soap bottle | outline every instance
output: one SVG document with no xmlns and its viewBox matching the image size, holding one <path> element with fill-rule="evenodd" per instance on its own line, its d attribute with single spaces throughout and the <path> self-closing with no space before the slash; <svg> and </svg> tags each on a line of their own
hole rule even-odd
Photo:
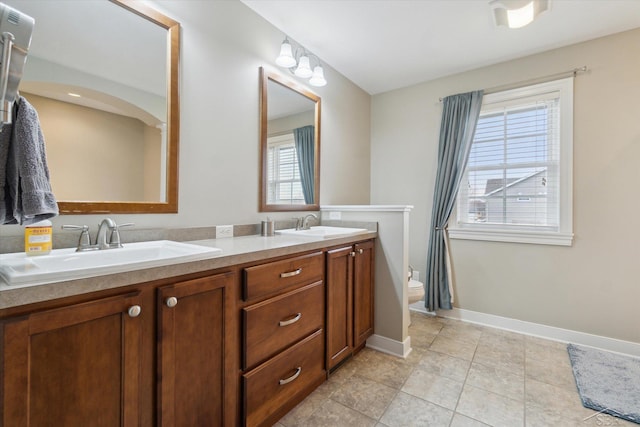
<svg viewBox="0 0 640 427">
<path fill-rule="evenodd" d="M 27 256 L 42 255 L 49 254 L 52 248 L 52 223 L 48 220 L 45 220 L 25 226 L 25 252 Z"/>
</svg>

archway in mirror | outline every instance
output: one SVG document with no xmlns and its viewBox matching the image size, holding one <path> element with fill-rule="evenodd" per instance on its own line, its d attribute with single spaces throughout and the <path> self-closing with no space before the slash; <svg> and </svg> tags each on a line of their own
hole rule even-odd
<svg viewBox="0 0 640 427">
<path fill-rule="evenodd" d="M 21 93 L 38 111 L 42 129 L 47 141 L 48 164 L 51 170 L 51 185 L 59 201 L 99 201 L 116 200 L 126 202 L 166 202 L 166 121 L 166 117 L 158 117 L 137 105 L 112 95 L 87 88 L 49 82 L 38 82 L 28 81 L 21 85 Z"/>
</svg>

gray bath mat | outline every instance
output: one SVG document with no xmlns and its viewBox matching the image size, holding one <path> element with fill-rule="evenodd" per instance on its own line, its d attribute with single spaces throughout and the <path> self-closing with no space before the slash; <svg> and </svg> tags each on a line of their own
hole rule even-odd
<svg viewBox="0 0 640 427">
<path fill-rule="evenodd" d="M 571 344 L 567 346 L 578 390 L 584 406 L 591 409 L 640 424 L 640 358 L 631 357 L 587 347 Z"/>
</svg>

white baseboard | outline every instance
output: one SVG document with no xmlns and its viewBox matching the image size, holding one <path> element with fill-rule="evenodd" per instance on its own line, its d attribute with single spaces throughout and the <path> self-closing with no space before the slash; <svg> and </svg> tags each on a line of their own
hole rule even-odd
<svg viewBox="0 0 640 427">
<path fill-rule="evenodd" d="M 420 312 L 426 314 L 434 316 L 437 315 L 435 312 L 431 312 L 426 309 L 425 305 L 424 300 L 420 300 L 420 301 L 413 303 L 409 305 L 409 310 L 412 311 Z"/>
<path fill-rule="evenodd" d="M 640 343 L 632 342 L 565 329 L 494 315 L 457 308 L 450 310 L 442 310 L 437 312 L 437 315 L 442 317 L 460 320 L 481 325 L 515 332 L 551 340 L 588 346 L 618 353 L 640 357 Z M 424 311 L 411 307 L 412 310 L 427 313 L 425 309 Z"/>
<path fill-rule="evenodd" d="M 405 358 L 409 355 L 412 349 L 411 346 L 411 336 L 407 337 L 404 342 L 395 340 L 379 335 L 374 334 L 367 339 L 366 346 L 375 350 L 395 356 Z"/>
</svg>

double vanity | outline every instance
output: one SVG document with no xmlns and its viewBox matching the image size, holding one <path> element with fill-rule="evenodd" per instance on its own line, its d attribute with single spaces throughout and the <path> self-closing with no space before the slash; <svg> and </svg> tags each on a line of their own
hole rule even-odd
<svg viewBox="0 0 640 427">
<path fill-rule="evenodd" d="M 264 237 L 256 235 L 181 243 L 167 241 L 124 244 L 125 248 L 76 254 L 74 249 L 55 250 L 51 255 L 20 262 L 18 254 L 2 255 L 4 284 L 0 285 L 0 334 L 2 371 L 0 400 L 1 426 L 78 425 L 105 426 L 197 426 L 272 425 L 322 383 L 345 359 L 363 347 L 373 331 L 373 283 L 375 230 L 319 228 Z M 41 267 L 24 267 L 30 260 Z M 71 273 L 64 263 L 77 268 Z"/>
<path fill-rule="evenodd" d="M 58 249 L 45 256 L 27 257 L 23 254 L 0 254 L 0 427 L 53 426 L 270 426 L 300 402 L 356 351 L 363 347 L 374 328 L 374 244 L 379 234 L 374 230 L 322 226 L 278 231 L 275 236 L 257 236 L 257 229 L 245 236 L 220 239 L 192 238 L 202 230 L 185 230 L 189 238 L 171 238 L 120 245 L 115 223 L 102 221 L 95 244 L 81 237 L 77 248 Z M 57 5 L 48 11 L 42 4 L 27 11 L 39 22 L 88 22 L 89 16 L 96 16 L 90 36 L 105 22 L 109 25 L 101 52 L 113 45 L 111 27 L 134 29 L 136 36 L 126 41 L 148 40 L 148 46 L 118 50 L 105 61 L 122 65 L 127 72 L 113 73 L 114 78 L 138 72 L 142 81 L 166 82 L 153 93 L 167 93 L 167 97 L 135 97 L 152 100 L 137 106 L 129 86 L 109 79 L 113 93 L 102 95 L 103 80 L 83 69 L 83 81 L 72 85 L 87 87 L 83 100 L 97 93 L 100 106 L 107 99 L 124 100 L 116 105 L 133 105 L 133 112 L 121 112 L 145 124 L 129 140 L 111 133 L 123 126 L 98 127 L 99 118 L 85 127 L 96 132 L 89 137 L 82 133 L 78 149 L 65 149 L 62 165 L 49 164 L 68 185 L 57 183 L 60 214 L 157 214 L 178 212 L 178 160 L 180 128 L 180 63 L 181 29 L 178 21 L 133 0 L 111 0 L 84 11 L 75 4 L 67 11 Z M 293 79 L 275 72 L 260 66 L 260 145 L 259 212 L 319 212 L 321 98 Z M 123 146 L 164 147 L 144 154 L 144 168 L 121 162 L 106 162 L 108 174 L 91 169 L 88 176 L 78 176 L 79 168 L 69 168 L 69 153 L 79 153 L 86 140 L 124 141 Z M 54 64 L 31 57 L 32 70 L 45 70 L 23 78 L 24 93 L 35 103 L 45 101 L 37 89 L 41 74 L 52 78 L 55 87 L 64 88 L 57 76 L 74 76 L 74 64 Z M 289 185 L 286 170 L 270 169 L 270 155 L 298 155 L 300 172 L 299 191 L 279 191 Z M 146 60 L 127 67 L 125 52 L 166 52 L 151 72 Z M 31 50 L 51 51 L 45 41 L 82 53 L 59 39 L 57 33 L 34 40 Z M 60 129 L 59 141 L 70 142 L 74 129 Z M 91 181 L 95 176 L 109 176 L 109 186 Z M 126 174 L 147 169 L 144 181 Z M 60 116 L 42 116 L 41 121 L 60 122 Z M 117 194 L 95 194 L 94 188 L 105 188 Z M 396 297 L 393 285 L 381 299 Z M 148 169 L 146 162 L 155 158 L 163 160 Z M 57 139 L 48 131 L 50 149 Z M 91 192 L 76 193 L 85 183 Z M 87 226 L 71 226 L 74 230 L 89 231 Z M 120 163 L 127 166 L 121 171 L 112 169 Z M 98 108 L 91 115 L 103 117 Z M 129 152 L 119 157 L 133 159 Z M 71 39 L 85 39 L 84 33 Z"/>
</svg>

